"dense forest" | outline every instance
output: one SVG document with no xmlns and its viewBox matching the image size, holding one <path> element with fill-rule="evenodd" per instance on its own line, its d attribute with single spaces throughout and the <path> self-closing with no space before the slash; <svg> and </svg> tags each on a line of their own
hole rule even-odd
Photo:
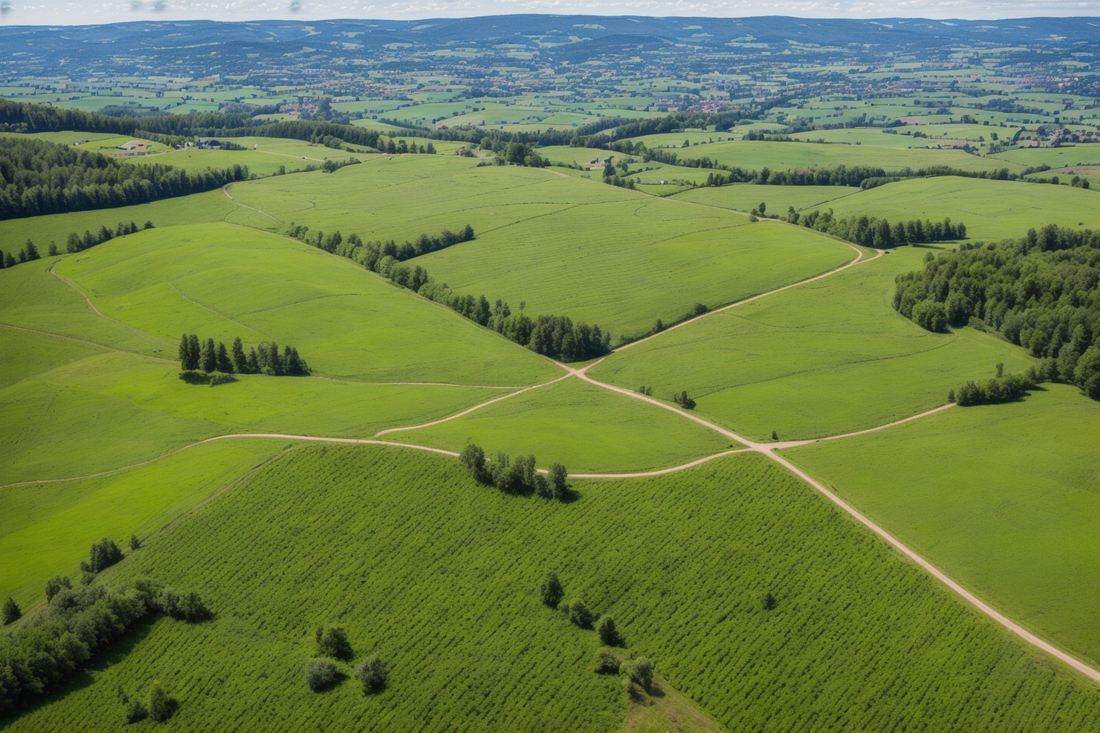
<svg viewBox="0 0 1100 733">
<path fill-rule="evenodd" d="M 5 219 L 104 208 L 114 208 L 216 189 L 230 182 L 248 178 L 248 168 L 237 165 L 221 170 L 208 169 L 191 173 L 163 165 L 127 165 L 96 152 L 77 150 L 71 147 L 35 139 L 0 138 L 0 219 Z"/>
<path fill-rule="evenodd" d="M 987 244 L 963 245 L 958 252 L 928 256 L 923 270 L 899 275 L 893 302 L 896 310 L 929 331 L 945 331 L 949 326 L 969 326 L 1001 333 L 1009 342 L 1025 347 L 1034 356 L 1044 360 L 1039 370 L 1040 379 L 1076 384 L 1092 398 L 1100 400 L 1100 232 L 1078 231 L 1050 225 L 1039 230 L 1031 229 L 1024 238 Z"/>
</svg>

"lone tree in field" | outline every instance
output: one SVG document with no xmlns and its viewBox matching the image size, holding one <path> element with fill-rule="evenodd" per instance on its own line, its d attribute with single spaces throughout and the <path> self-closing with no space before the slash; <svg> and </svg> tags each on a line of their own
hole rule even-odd
<svg viewBox="0 0 1100 733">
<path fill-rule="evenodd" d="M 603 645 L 611 647 L 620 645 L 621 639 L 616 627 L 613 619 L 609 616 L 601 616 L 596 625 L 596 631 Z"/>
<path fill-rule="evenodd" d="M 772 432 L 771 439 L 774 441 L 778 441 L 778 437 L 777 432 L 773 430 Z"/>
<path fill-rule="evenodd" d="M 140 549 L 141 545 L 141 541 L 139 539 L 136 534 L 132 534 L 130 541 L 130 549 L 135 550 Z"/>
<path fill-rule="evenodd" d="M 764 596 L 762 600 L 762 604 L 764 609 L 768 611 L 773 610 L 777 605 L 777 600 L 771 592 L 767 592 Z"/>
<path fill-rule="evenodd" d="M 363 683 L 364 694 L 370 694 L 379 690 L 385 686 L 388 671 L 384 663 L 375 655 L 371 655 L 362 661 L 355 669 L 355 677 Z"/>
<path fill-rule="evenodd" d="M 5 626 L 10 624 L 19 619 L 22 615 L 21 609 L 11 597 L 9 597 L 0 611 L 0 619 Z"/>
<path fill-rule="evenodd" d="M 570 601 L 567 607 L 568 616 L 570 621 L 579 627 L 586 629 L 591 628 L 592 624 L 592 614 L 582 600 L 578 598 Z"/>
<path fill-rule="evenodd" d="M 563 464 L 555 462 L 549 466 L 549 481 L 554 499 L 564 499 L 568 494 L 568 485 L 567 481 L 568 475 L 565 467 Z"/>
<path fill-rule="evenodd" d="M 653 662 L 646 658 L 640 658 L 638 659 L 629 661 L 622 664 L 620 669 L 631 680 L 648 691 L 650 688 L 653 680 L 654 668 Z"/>
<path fill-rule="evenodd" d="M 156 722 L 164 722 L 171 716 L 175 706 L 173 701 L 164 690 L 159 681 L 155 681 L 152 686 L 148 708 L 149 717 Z"/>
<path fill-rule="evenodd" d="M 546 576 L 539 589 L 541 599 L 544 604 L 552 608 L 556 608 L 564 595 L 564 589 L 555 573 L 551 571 Z"/>
</svg>

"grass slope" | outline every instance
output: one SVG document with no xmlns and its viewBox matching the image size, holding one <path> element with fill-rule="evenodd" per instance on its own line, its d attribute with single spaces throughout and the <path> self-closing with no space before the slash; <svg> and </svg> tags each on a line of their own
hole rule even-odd
<svg viewBox="0 0 1100 733">
<path fill-rule="evenodd" d="M 382 448 L 317 447 L 291 452 L 195 512 L 104 575 L 109 584 L 147 575 L 203 593 L 216 616 L 200 626 L 159 619 L 127 637 L 121 653 L 75 680 L 66 693 L 10 723 L 11 731 L 119 726 L 124 712 L 116 690 L 140 695 L 155 678 L 181 703 L 164 730 L 219 731 L 230 720 L 238 730 L 299 730 L 306 727 L 398 731 L 611 731 L 626 718 L 626 696 L 618 682 L 591 672 L 599 642 L 540 604 L 533 590 L 546 570 L 557 569 L 570 597 L 583 597 L 596 612 L 613 614 L 632 653 L 653 658 L 661 674 L 716 722 L 732 730 L 890 730 L 918 721 L 926 730 L 1088 730 L 1100 725 L 1100 690 L 1021 645 L 764 457 L 727 458 L 683 474 L 636 481 L 583 482 L 579 500 L 565 504 L 511 496 L 471 482 L 455 460 Z M 357 659 L 375 652 L 392 667 L 386 691 L 366 698 L 350 678 L 323 695 L 309 692 L 301 673 L 314 652 L 313 629 L 322 622 L 346 626 Z M 766 590 L 778 596 L 779 607 L 766 613 L 758 600 Z"/>
<path fill-rule="evenodd" d="M 23 609 L 44 600 L 45 580 L 57 574 L 67 575 L 74 580 L 80 577 L 79 560 L 84 558 L 91 544 L 108 535 L 125 541 L 132 533 L 145 538 L 275 454 L 287 441 L 261 440 L 219 441 L 195 447 L 127 471 L 91 479 L 0 487 L 0 557 L 0 597 L 13 596 Z"/>
<path fill-rule="evenodd" d="M 161 228 L 114 241 L 64 260 L 56 269 L 76 281 L 103 313 L 175 345 L 184 331 L 230 343 L 238 335 L 248 344 L 271 340 L 295 345 L 318 375 L 374 381 L 431 381 L 497 385 L 531 384 L 560 374 L 545 360 L 443 308 L 396 287 L 351 262 L 287 238 L 222 224 Z"/>
<path fill-rule="evenodd" d="M 652 198 L 605 184 L 558 176 L 554 172 L 510 167 L 477 167 L 468 160 L 434 156 L 412 156 L 349 167 L 330 175 L 306 174 L 235 185 L 229 190 L 241 201 L 280 217 L 327 231 L 357 232 L 364 238 L 414 239 L 421 233 L 472 224 L 478 239 L 416 259 L 437 279 L 461 291 L 509 301 L 513 309 L 525 300 L 528 312 L 565 314 L 576 320 L 597 323 L 617 336 L 633 337 L 649 330 L 658 317 L 667 322 L 679 318 L 698 301 L 711 307 L 826 271 L 852 258 L 850 248 L 808 232 L 773 225 L 751 226 L 743 215 Z"/>
<path fill-rule="evenodd" d="M 704 427 L 676 416 L 672 413 L 573 378 L 505 400 L 455 420 L 422 429 L 387 434 L 386 439 L 460 451 L 468 441 L 478 444 L 493 458 L 499 449 L 511 456 L 522 453 L 536 455 L 542 468 L 553 462 L 562 462 L 574 473 L 642 471 L 669 467 L 729 448 L 729 440 Z"/>
<path fill-rule="evenodd" d="M 1019 402 L 1003 405 L 955 409 L 895 429 L 841 441 L 816 444 L 788 451 L 790 459 L 824 482 L 947 573 L 1009 617 L 1094 665 L 1100 663 L 1100 565 L 1096 564 L 1096 526 L 1100 511 L 1100 477 L 1096 469 L 1096 448 L 1100 443 L 1100 406 L 1069 386 L 1051 385 Z"/>
<path fill-rule="evenodd" d="M 676 195 L 676 199 L 747 212 L 757 208 L 762 201 L 768 205 L 766 213 L 785 216 L 791 205 L 797 210 L 834 207 L 839 200 L 860 192 L 858 188 L 843 186 L 760 186 L 752 184 L 735 184 L 726 186 L 689 189 Z"/>
<path fill-rule="evenodd" d="M 1051 223 L 1071 228 L 1100 228 L 1100 192 L 1072 187 L 953 177 L 901 180 L 828 203 L 837 216 L 866 215 L 886 217 L 890 222 L 915 218 L 941 220 L 946 216 L 967 225 L 969 239 L 997 240 L 1024 236 L 1029 228 L 1038 228 Z"/>
<path fill-rule="evenodd" d="M 766 441 L 775 430 L 781 439 L 804 439 L 849 432 L 884 424 L 944 404 L 948 391 L 969 379 L 992 376 L 995 364 L 1002 361 L 1009 372 L 1021 371 L 1032 362 L 1023 351 L 1001 340 L 967 329 L 951 335 L 926 332 L 896 313 L 891 306 L 895 274 L 919 267 L 924 249 L 906 248 L 824 279 L 711 316 L 615 354 L 590 371 L 591 377 L 627 388 L 652 387 L 654 396 L 666 400 L 683 389 L 698 401 L 697 411 L 751 438 Z"/>
</svg>

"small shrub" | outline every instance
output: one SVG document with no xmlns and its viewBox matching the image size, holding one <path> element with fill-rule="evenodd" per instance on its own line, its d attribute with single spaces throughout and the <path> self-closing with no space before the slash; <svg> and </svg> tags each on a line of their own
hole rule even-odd
<svg viewBox="0 0 1100 733">
<path fill-rule="evenodd" d="M 8 625 L 19 619 L 22 615 L 21 609 L 10 596 L 3 606 L 0 615 L 3 625 Z"/>
<path fill-rule="evenodd" d="M 568 616 L 570 621 L 579 627 L 586 629 L 591 628 L 592 622 L 592 615 L 582 600 L 578 598 L 570 601 L 567 607 Z"/>
<path fill-rule="evenodd" d="M 148 708 L 148 714 L 151 719 L 157 722 L 164 722 L 172 715 L 175 706 L 174 702 L 163 689 L 159 681 L 155 681 L 150 692 L 150 698 Z"/>
<path fill-rule="evenodd" d="M 134 699 L 129 702 L 127 710 L 127 722 L 131 724 L 139 722 L 149 716 L 149 712 L 145 704 L 139 700 Z"/>
<path fill-rule="evenodd" d="M 81 569 L 86 573 L 96 574 L 120 561 L 123 556 L 121 551 L 112 539 L 104 538 L 92 545 L 89 562 L 81 562 Z"/>
<path fill-rule="evenodd" d="M 353 655 L 353 650 L 342 627 L 327 627 L 320 631 L 318 638 L 318 648 L 323 655 L 343 660 L 350 660 Z"/>
<path fill-rule="evenodd" d="M 602 649 L 599 653 L 595 670 L 597 674 L 618 674 L 620 670 L 620 661 L 617 655 L 611 649 Z"/>
<path fill-rule="evenodd" d="M 136 534 L 132 534 L 130 541 L 130 550 L 134 551 L 141 548 L 141 541 L 137 538 Z"/>
<path fill-rule="evenodd" d="M 614 622 L 610 616 L 602 616 L 596 624 L 596 631 L 601 641 L 605 646 L 612 647 L 620 645 L 621 639 Z"/>
<path fill-rule="evenodd" d="M 362 682 L 365 695 L 382 689 L 385 685 L 388 670 L 376 655 L 372 655 L 363 660 L 355 669 L 355 677 Z"/>
<path fill-rule="evenodd" d="M 539 589 L 541 599 L 544 604 L 552 608 L 556 608 L 564 595 L 564 590 L 559 580 L 554 572 L 548 572 Z"/>
<path fill-rule="evenodd" d="M 311 659 L 307 662 L 305 674 L 307 683 L 312 690 L 316 692 L 324 689 L 334 684 L 336 680 L 337 673 L 335 664 L 331 660 L 322 658 Z"/>
<path fill-rule="evenodd" d="M 620 668 L 622 672 L 629 679 L 647 691 L 651 688 L 654 672 L 654 665 L 648 658 L 639 658 L 637 659 L 628 661 L 622 664 Z"/>
</svg>

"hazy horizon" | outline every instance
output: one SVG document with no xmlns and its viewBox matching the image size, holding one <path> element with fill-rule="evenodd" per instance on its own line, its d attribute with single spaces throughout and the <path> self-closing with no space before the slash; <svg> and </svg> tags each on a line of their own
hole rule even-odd
<svg viewBox="0 0 1100 733">
<path fill-rule="evenodd" d="M 716 18 L 758 17 L 775 15 L 819 19 L 887 20 L 913 18 L 945 21 L 958 20 L 1004 20 L 1043 17 L 1100 17 L 1100 0 L 1030 0 L 1022 3 L 1003 0 L 901 0 L 889 3 L 883 0 L 781 0 L 777 2 L 718 2 L 707 0 L 688 2 L 661 0 L 633 0 L 575 4 L 558 0 L 530 0 L 518 3 L 464 0 L 427 0 L 423 2 L 379 4 L 354 0 L 235 0 L 216 2 L 209 0 L 172 0 L 32 3 L 8 0 L 2 3 L 4 25 L 87 25 L 149 20 L 209 20 L 231 22 L 266 20 L 418 20 L 528 14 Z"/>
</svg>

